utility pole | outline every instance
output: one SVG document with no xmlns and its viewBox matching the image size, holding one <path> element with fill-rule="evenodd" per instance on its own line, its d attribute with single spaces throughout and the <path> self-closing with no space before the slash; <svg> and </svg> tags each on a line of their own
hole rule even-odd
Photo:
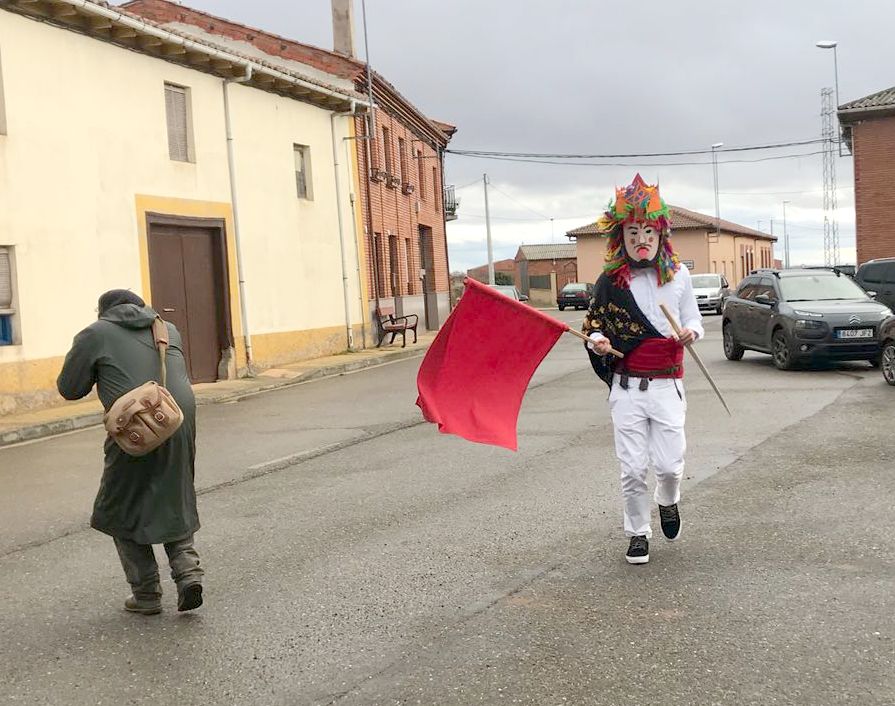
<svg viewBox="0 0 895 706">
<path fill-rule="evenodd" d="M 791 202 L 787 200 L 783 200 L 783 227 L 784 249 L 784 268 L 790 268 L 790 248 L 786 217 L 786 204 Z"/>
<path fill-rule="evenodd" d="M 823 168 L 823 178 L 824 188 L 823 197 L 824 219 L 824 265 L 829 266 L 838 265 L 840 254 L 837 215 L 838 206 L 837 201 L 837 183 L 835 155 L 833 145 L 837 138 L 836 130 L 834 126 L 836 108 L 833 104 L 833 89 L 825 88 L 821 90 L 822 106 Z"/>
<path fill-rule="evenodd" d="M 487 242 L 488 268 L 488 276 L 489 284 L 495 285 L 495 277 L 491 231 L 488 192 L 488 178 L 487 174 L 483 174 L 484 197 L 485 207 L 486 230 Z"/>
<path fill-rule="evenodd" d="M 724 142 L 718 142 L 711 145 L 712 154 L 713 172 L 714 186 L 716 231 L 715 236 L 717 243 L 720 243 L 720 205 L 718 183 L 718 166 L 716 150 L 723 146 Z M 710 239 L 707 233 L 706 241 L 707 249 L 707 259 L 705 272 L 711 272 L 711 256 Z"/>
</svg>

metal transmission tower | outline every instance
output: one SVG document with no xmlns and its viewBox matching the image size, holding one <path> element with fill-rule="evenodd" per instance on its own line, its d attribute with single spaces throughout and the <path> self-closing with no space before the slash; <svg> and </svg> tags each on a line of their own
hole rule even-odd
<svg viewBox="0 0 895 706">
<path fill-rule="evenodd" d="M 821 92 L 822 104 L 823 172 L 824 189 L 823 194 L 824 222 L 824 265 L 829 266 L 839 265 L 840 252 L 837 213 L 837 186 L 835 152 L 835 146 L 838 142 L 838 135 L 834 125 L 836 109 L 834 101 L 834 90 L 830 88 L 823 88 Z"/>
</svg>

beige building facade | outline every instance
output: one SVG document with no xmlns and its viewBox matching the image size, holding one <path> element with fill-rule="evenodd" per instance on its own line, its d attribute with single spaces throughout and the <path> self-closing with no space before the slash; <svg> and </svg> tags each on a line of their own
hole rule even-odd
<svg viewBox="0 0 895 706">
<path fill-rule="evenodd" d="M 110 288 L 132 288 L 183 331 L 193 381 L 212 381 L 242 374 L 250 363 L 259 368 L 345 350 L 365 326 L 366 292 L 359 272 L 365 259 L 349 195 L 356 190 L 356 167 L 344 145 L 354 136 L 354 113 L 366 105 L 349 82 L 331 81 L 255 57 L 247 57 L 161 29 L 137 17 L 97 2 L 35 2 L 0 5 L 0 253 L 5 253 L 11 301 L 2 311 L 10 338 L 0 341 L 0 415 L 55 401 L 54 381 L 74 334 L 95 319 L 96 296 Z"/>
<path fill-rule="evenodd" d="M 720 220 L 720 236 L 713 217 L 676 206 L 670 206 L 672 226 L 672 240 L 675 250 L 692 273 L 721 273 L 733 287 L 754 269 L 774 267 L 774 245 L 777 237 L 728 221 Z M 567 236 L 576 240 L 579 280 L 594 282 L 602 271 L 605 260 L 607 238 L 598 234 L 594 223 L 567 232 Z"/>
</svg>

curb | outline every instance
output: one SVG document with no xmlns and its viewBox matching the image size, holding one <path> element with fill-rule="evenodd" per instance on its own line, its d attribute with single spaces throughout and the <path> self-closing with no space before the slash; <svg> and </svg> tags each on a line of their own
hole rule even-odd
<svg viewBox="0 0 895 706">
<path fill-rule="evenodd" d="M 196 406 L 202 406 L 236 402 L 255 395 L 286 388 L 313 381 L 345 374 L 398 361 L 423 356 L 428 349 L 428 345 L 424 348 L 411 350 L 402 349 L 379 357 L 373 357 L 314 368 L 288 379 L 273 379 L 269 382 L 256 386 L 247 383 L 248 389 L 217 394 L 210 394 L 196 397 Z M 103 412 L 92 412 L 48 422 L 27 426 L 0 433 L 0 448 L 20 443 L 63 434 L 102 425 Z"/>
</svg>

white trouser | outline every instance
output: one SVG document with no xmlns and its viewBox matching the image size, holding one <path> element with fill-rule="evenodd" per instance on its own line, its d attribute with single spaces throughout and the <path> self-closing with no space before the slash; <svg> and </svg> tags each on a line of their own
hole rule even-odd
<svg viewBox="0 0 895 706">
<path fill-rule="evenodd" d="M 613 380 L 609 401 L 614 430 L 616 453 L 621 465 L 621 483 L 624 506 L 624 529 L 626 536 L 651 535 L 650 520 L 651 505 L 647 493 L 647 471 L 651 460 L 656 477 L 655 502 L 664 506 L 678 503 L 680 496 L 680 482 L 684 471 L 686 398 L 681 380 L 669 379 L 650 380 L 648 390 L 640 391 L 640 378 L 629 378 L 628 389 L 622 389 L 617 374 Z"/>
</svg>

